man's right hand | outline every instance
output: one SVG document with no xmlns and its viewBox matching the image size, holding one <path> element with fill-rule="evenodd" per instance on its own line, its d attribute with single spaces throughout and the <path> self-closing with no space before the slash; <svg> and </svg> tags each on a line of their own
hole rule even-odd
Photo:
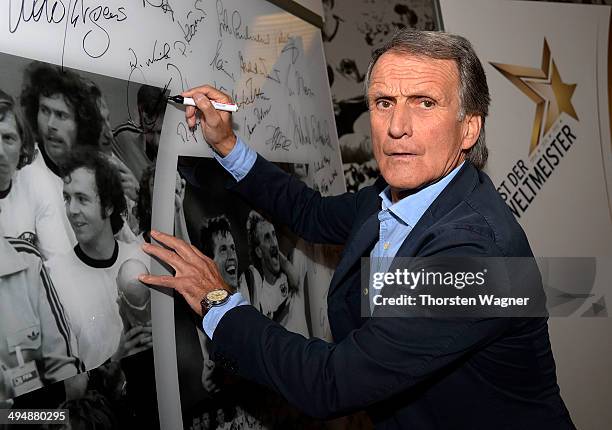
<svg viewBox="0 0 612 430">
<path fill-rule="evenodd" d="M 214 149 L 218 153 L 223 157 L 227 156 L 234 147 L 237 138 L 232 129 L 232 117 L 230 112 L 220 111 L 216 110 L 211 103 L 211 100 L 223 103 L 232 103 L 231 98 L 226 94 L 209 85 L 203 85 L 184 92 L 181 95 L 185 97 L 192 97 L 198 107 L 187 106 L 186 111 L 186 117 L 187 123 L 190 128 L 196 127 L 198 117 L 197 112 L 200 111 L 202 132 L 205 139 Z"/>
</svg>

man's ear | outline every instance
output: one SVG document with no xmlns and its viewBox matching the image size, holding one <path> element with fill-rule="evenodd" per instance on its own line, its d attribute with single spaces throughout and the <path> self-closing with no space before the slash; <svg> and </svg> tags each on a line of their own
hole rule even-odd
<svg viewBox="0 0 612 430">
<path fill-rule="evenodd" d="M 255 249 L 255 252 L 258 258 L 262 259 L 263 256 L 262 253 L 261 249 L 258 245 Z"/>
<path fill-rule="evenodd" d="M 111 205 L 106 208 L 105 207 L 104 214 L 105 212 L 105 217 L 108 218 L 111 216 L 114 211 L 114 209 L 112 205 Z"/>
<path fill-rule="evenodd" d="M 478 115 L 468 115 L 464 120 L 462 142 L 461 147 L 463 150 L 467 150 L 474 146 L 477 141 L 480 134 L 481 129 L 482 125 L 482 116 Z"/>
</svg>

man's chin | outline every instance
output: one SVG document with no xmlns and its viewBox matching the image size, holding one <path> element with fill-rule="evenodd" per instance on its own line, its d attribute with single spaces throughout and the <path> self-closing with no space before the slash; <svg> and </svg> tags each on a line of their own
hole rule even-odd
<svg viewBox="0 0 612 430">
<path fill-rule="evenodd" d="M 66 159 L 68 151 L 64 148 L 53 148 L 53 146 L 47 146 L 46 149 L 47 149 L 47 153 L 49 156 L 56 164 Z"/>
<path fill-rule="evenodd" d="M 402 175 L 402 171 L 395 170 L 390 172 L 382 173 L 383 177 L 385 181 L 389 186 L 392 192 L 408 192 L 420 189 L 427 181 L 423 177 L 411 175 L 404 171 Z"/>
</svg>

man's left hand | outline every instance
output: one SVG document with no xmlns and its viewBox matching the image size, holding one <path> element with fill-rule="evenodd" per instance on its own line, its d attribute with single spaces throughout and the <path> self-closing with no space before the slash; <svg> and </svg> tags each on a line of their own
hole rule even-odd
<svg viewBox="0 0 612 430">
<path fill-rule="evenodd" d="M 214 261 L 204 255 L 195 247 L 175 237 L 152 230 L 151 237 L 170 249 L 151 244 L 144 244 L 143 249 L 146 253 L 162 261 L 173 268 L 175 272 L 175 276 L 140 275 L 139 280 L 144 283 L 174 289 L 182 295 L 190 306 L 198 315 L 203 316 L 200 302 L 208 292 L 220 289 L 231 290 L 224 281 Z"/>
</svg>

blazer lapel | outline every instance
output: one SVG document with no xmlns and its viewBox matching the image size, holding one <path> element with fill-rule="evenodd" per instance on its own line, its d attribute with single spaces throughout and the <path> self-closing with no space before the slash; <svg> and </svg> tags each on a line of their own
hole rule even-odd
<svg viewBox="0 0 612 430">
<path fill-rule="evenodd" d="M 415 256 L 419 248 L 423 234 L 430 226 L 434 224 L 435 220 L 430 211 L 428 209 L 419 220 L 412 230 L 410 232 L 398 250 L 396 254 L 397 257 L 411 257 Z M 392 265 L 389 269 L 389 271 L 393 271 L 395 267 Z"/>
</svg>

